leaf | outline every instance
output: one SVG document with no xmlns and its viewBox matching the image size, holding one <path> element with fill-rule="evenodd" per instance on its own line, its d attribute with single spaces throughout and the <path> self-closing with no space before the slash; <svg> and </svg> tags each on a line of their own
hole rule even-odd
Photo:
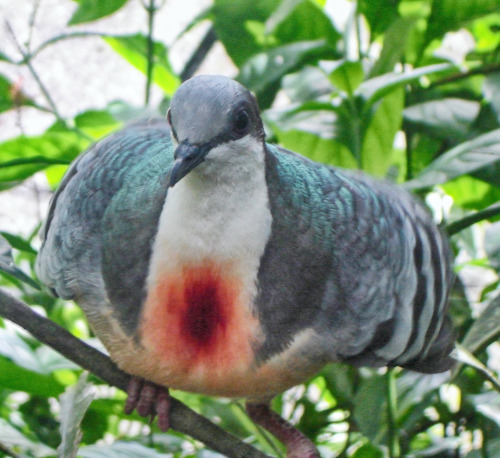
<svg viewBox="0 0 500 458">
<path fill-rule="evenodd" d="M 409 122 L 420 128 L 425 134 L 444 139 L 450 138 L 464 141 L 470 133 L 470 130 L 480 111 L 480 103 L 475 101 L 455 98 L 447 98 L 440 100 L 434 100 L 410 106 L 404 109 L 404 117 L 406 122 Z"/>
<path fill-rule="evenodd" d="M 265 22 L 265 33 L 269 35 L 275 31 L 276 27 L 282 23 L 296 8 L 296 7 L 305 0 L 283 0 L 278 6 L 276 10 L 272 14 Z"/>
<path fill-rule="evenodd" d="M 4 112 L 11 109 L 24 105 L 33 105 L 33 101 L 23 94 L 21 86 L 14 83 L 2 75 L 0 73 L 0 113 Z"/>
<path fill-rule="evenodd" d="M 498 89 L 500 86 L 500 73 L 497 72 L 492 74 L 486 75 L 483 85 L 483 89 L 484 97 L 491 105 L 496 115 L 499 122 L 500 122 L 500 92 Z"/>
<path fill-rule="evenodd" d="M 364 15 L 370 25 L 370 29 L 373 36 L 376 36 L 382 33 L 396 21 L 398 16 L 398 2 L 394 2 L 385 0 L 358 0 L 358 6 L 359 12 Z"/>
<path fill-rule="evenodd" d="M 48 397 L 53 397 L 57 396 L 63 391 L 63 387 L 53 376 L 42 374 L 25 369 L 0 356 L 0 386 L 15 391 L 23 391 L 30 394 Z"/>
<path fill-rule="evenodd" d="M 130 63 L 134 67 L 145 75 L 147 74 L 148 62 L 148 41 L 146 36 L 141 34 L 134 35 L 107 37 L 102 37 L 106 42 L 115 51 Z M 168 57 L 168 50 L 165 45 L 159 42 L 153 42 L 153 59 L 154 64 L 152 81 L 156 84 L 169 96 L 172 96 L 180 83 L 179 79 L 172 70 Z"/>
<path fill-rule="evenodd" d="M 267 106 L 271 103 L 278 88 L 275 86 L 284 75 L 290 72 L 299 65 L 316 58 L 326 50 L 326 43 L 323 39 L 314 41 L 300 42 L 274 48 L 270 50 L 256 55 L 247 61 L 241 68 L 237 80 L 246 87 L 255 92 L 261 105 Z M 263 95 L 270 87 L 272 91 L 272 95 Z M 269 103 L 263 101 L 264 96 Z"/>
<path fill-rule="evenodd" d="M 84 416 L 94 397 L 93 385 L 87 382 L 88 372 L 83 372 L 77 384 L 68 388 L 60 397 L 61 414 L 60 412 L 61 424 L 60 430 L 62 441 L 57 451 L 58 457 L 67 458 L 72 458 L 76 457 L 81 439 L 82 433 L 80 426 Z"/>
<path fill-rule="evenodd" d="M 484 166 L 500 160 L 500 129 L 497 129 L 462 143 L 441 155 L 439 158 L 434 161 L 414 179 L 405 184 L 405 188 L 413 190 L 441 184 L 459 176 L 473 172 Z"/>
<path fill-rule="evenodd" d="M 173 455 L 169 454 L 163 454 L 136 442 L 118 441 L 110 445 L 90 445 L 79 448 L 78 455 L 83 458 L 135 458 L 139 457 L 144 458 L 167 458 Z M 221 455 L 213 455 L 214 458 Z"/>
<path fill-rule="evenodd" d="M 29 241 L 25 240 L 21 237 L 4 231 L 0 231 L 0 235 L 5 239 L 12 248 L 28 253 L 33 254 L 37 254 L 37 251 L 33 249 Z"/>
<path fill-rule="evenodd" d="M 82 151 L 88 146 L 89 142 L 78 134 L 71 131 L 66 131 L 62 132 L 47 132 L 40 136 L 32 137 L 20 136 L 0 144 L 0 183 L 7 183 L 23 180 L 52 164 L 68 164 Z"/>
<path fill-rule="evenodd" d="M 397 64 L 401 61 L 401 57 L 403 56 L 406 49 L 408 37 L 416 22 L 416 19 L 412 17 L 397 18 L 390 26 L 384 35 L 384 41 L 382 50 L 380 56 L 370 71 L 370 76 L 371 78 L 388 73 L 393 72 Z"/>
<path fill-rule="evenodd" d="M 126 4 L 127 0 L 78 0 L 79 5 L 67 25 L 73 25 L 92 21 L 111 15 Z"/>
<path fill-rule="evenodd" d="M 0 234 L 0 271 L 6 272 L 6 273 L 40 291 L 39 285 L 14 264 L 11 247 L 10 245 L 3 235 Z"/>
<path fill-rule="evenodd" d="M 35 442 L 24 435 L 10 424 L 4 419 L 0 417 L 0 444 L 3 444 L 11 448 L 18 448 L 22 450 L 23 456 L 50 457 L 55 455 L 55 450 L 40 442 Z"/>
<path fill-rule="evenodd" d="M 239 67 L 247 60 L 256 54 L 264 50 L 263 43 L 265 41 L 264 32 L 264 23 L 274 10 L 279 3 L 277 0 L 256 0 L 249 2 L 246 0 L 215 0 L 213 8 L 214 22 L 214 26 L 218 37 L 221 41 L 226 51 L 234 63 Z M 262 24 L 262 32 L 260 37 L 253 34 L 247 25 L 253 21 L 258 22 Z M 235 24 L 239 25 L 235 29 Z"/>
<path fill-rule="evenodd" d="M 436 64 L 418 68 L 402 73 L 391 73 L 371 78 L 361 84 L 356 93 L 360 96 L 367 102 L 366 109 L 369 109 L 374 103 L 393 90 L 395 87 L 403 85 L 415 80 L 423 76 L 434 75 L 453 69 L 453 65 L 446 63 L 442 64 Z"/>
<path fill-rule="evenodd" d="M 386 175 L 390 166 L 394 164 L 394 156 L 393 145 L 396 134 L 401 127 L 402 115 L 402 111 L 404 104 L 404 93 L 403 88 L 398 88 L 382 99 L 365 130 L 361 153 L 361 161 L 362 169 L 369 173 L 380 177 Z"/>
<path fill-rule="evenodd" d="M 107 110 L 88 110 L 76 116 L 74 120 L 77 127 L 91 136 L 95 139 L 99 139 L 107 135 L 121 127 L 122 123 L 117 120 Z"/>
<path fill-rule="evenodd" d="M 456 343 L 455 345 L 456 349 L 454 357 L 460 363 L 465 364 L 475 369 L 486 379 L 493 384 L 498 391 L 500 391 L 500 380 L 496 376 L 493 371 L 486 366 L 478 359 L 466 348 L 460 344 Z M 462 365 L 458 365 L 454 370 L 452 377 L 457 374 L 461 366 Z"/>
<path fill-rule="evenodd" d="M 455 30 L 467 23 L 479 17 L 492 13 L 497 12 L 499 7 L 498 0 L 434 0 L 432 3 L 432 9 L 428 21 L 425 39 L 425 43 L 429 43 L 434 39 L 442 36 L 447 32 Z"/>
<path fill-rule="evenodd" d="M 364 80 L 364 73 L 362 63 L 359 61 L 340 60 L 336 65 L 329 77 L 330 81 L 340 90 L 343 91 L 349 95 L 353 95 L 354 92 Z"/>
<path fill-rule="evenodd" d="M 463 339 L 461 345 L 474 354 L 484 348 L 497 339 L 500 335 L 500 296 L 498 296 L 490 302 L 490 303 L 481 314 L 479 318 L 472 325 Z"/>
<path fill-rule="evenodd" d="M 363 380 L 360 387 L 356 393 L 354 400 L 354 407 L 353 412 L 354 418 L 362 434 L 376 443 L 376 438 L 386 431 L 387 427 L 387 406 L 386 393 L 387 389 L 386 382 L 383 377 L 374 375 Z"/>
</svg>

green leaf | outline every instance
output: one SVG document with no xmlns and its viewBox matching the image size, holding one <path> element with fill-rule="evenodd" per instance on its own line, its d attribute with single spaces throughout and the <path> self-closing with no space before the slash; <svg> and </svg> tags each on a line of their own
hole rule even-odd
<svg viewBox="0 0 500 458">
<path fill-rule="evenodd" d="M 360 13 L 364 15 L 370 25 L 370 29 L 373 36 L 376 36 L 382 33 L 396 21 L 398 16 L 398 2 L 383 0 L 358 0 L 358 9 Z"/>
<path fill-rule="evenodd" d="M 30 394 L 48 397 L 53 397 L 57 396 L 62 392 L 64 388 L 53 376 L 42 374 L 25 369 L 10 361 L 0 356 L 0 386 L 15 391 L 23 391 Z"/>
<path fill-rule="evenodd" d="M 453 65 L 446 63 L 442 64 L 436 64 L 418 68 L 402 73 L 392 73 L 386 74 L 372 78 L 362 83 L 356 92 L 359 95 L 367 102 L 366 109 L 368 109 L 377 101 L 390 92 L 396 87 L 404 85 L 423 76 L 435 75 L 453 69 Z"/>
<path fill-rule="evenodd" d="M 213 8 L 214 22 L 214 26 L 218 36 L 232 60 L 239 68 L 247 60 L 256 54 L 263 51 L 263 44 L 266 38 L 264 32 L 264 24 L 267 19 L 279 4 L 278 0 L 256 0 L 249 2 L 246 0 L 215 0 Z M 255 36 L 247 26 L 251 21 L 262 23 L 261 36 Z M 234 26 L 238 23 L 238 27 Z"/>
<path fill-rule="evenodd" d="M 498 0 L 433 0 L 431 14 L 428 20 L 425 43 L 429 43 L 434 39 L 442 36 L 447 32 L 455 30 L 467 23 L 479 17 L 498 11 L 499 5 Z"/>
<path fill-rule="evenodd" d="M 491 105 L 493 109 L 496 114 L 498 120 L 500 123 L 500 89 L 499 91 L 500 83 L 500 73 L 497 72 L 492 74 L 486 75 L 485 80 L 483 84 L 483 89 L 484 97 Z"/>
<path fill-rule="evenodd" d="M 76 457 L 81 439 L 82 433 L 80 426 L 84 416 L 94 397 L 93 385 L 87 382 L 88 374 L 86 372 L 81 375 L 77 384 L 68 388 L 60 397 L 61 414 L 60 412 L 61 424 L 60 430 L 62 440 L 58 450 L 58 456 L 69 457 Z"/>
<path fill-rule="evenodd" d="M 56 451 L 40 442 L 35 442 L 24 435 L 17 429 L 7 422 L 4 418 L 0 418 L 0 444 L 2 444 L 13 449 L 19 449 L 23 452 L 23 456 L 50 457 L 55 456 Z"/>
<path fill-rule="evenodd" d="M 500 335 L 500 296 L 498 296 L 494 299 L 493 299 L 480 316 L 469 329 L 462 342 L 462 346 L 468 349 L 472 353 L 476 353 L 494 341 L 497 340 Z"/>
<path fill-rule="evenodd" d="M 109 445 L 104 444 L 100 445 L 89 445 L 82 447 L 78 450 L 78 456 L 85 458 L 135 458 L 139 457 L 144 458 L 166 458 L 173 455 L 162 454 L 151 448 L 145 446 L 136 442 L 118 441 Z M 219 455 L 213 455 L 214 458 Z"/>
<path fill-rule="evenodd" d="M 102 37 L 112 48 L 115 51 L 129 62 L 134 67 L 145 75 L 147 74 L 148 62 L 148 41 L 146 36 L 141 34 L 135 34 L 126 36 Z M 168 57 L 168 50 L 165 45 L 159 42 L 153 42 L 153 60 L 154 64 L 152 81 L 156 84 L 169 96 L 172 96 L 180 83 L 179 79 L 172 70 Z"/>
<path fill-rule="evenodd" d="M 34 288 L 40 290 L 39 285 L 14 264 L 11 247 L 8 241 L 0 234 L 0 270 L 14 277 L 23 282 L 28 284 Z"/>
<path fill-rule="evenodd" d="M 446 152 L 433 162 L 430 166 L 425 169 L 414 179 L 404 184 L 406 188 L 413 190 L 441 184 L 459 176 L 473 172 L 500 159 L 500 129 L 496 129 L 466 142 L 462 143 Z"/>
<path fill-rule="evenodd" d="M 70 131 L 63 132 L 47 132 L 42 135 L 34 137 L 21 136 L 0 144 L 0 183 L 8 184 L 12 182 L 23 180 L 52 164 L 68 164 L 82 151 L 88 146 L 89 142 L 78 134 Z"/>
<path fill-rule="evenodd" d="M 16 84 L 11 82 L 9 79 L 0 74 L 0 113 L 24 105 L 33 105 L 33 101 L 24 95 L 21 90 L 21 87 L 18 88 Z"/>
<path fill-rule="evenodd" d="M 387 427 L 387 406 L 386 393 L 387 389 L 386 382 L 383 377 L 375 375 L 363 380 L 360 387 L 355 396 L 353 413 L 355 421 L 363 435 L 376 443 L 376 438 L 386 431 Z"/>
<path fill-rule="evenodd" d="M 464 141 L 470 133 L 470 129 L 479 113 L 480 107 L 480 103 L 475 101 L 453 98 L 447 98 L 440 100 L 434 100 L 410 106 L 404 109 L 404 116 L 405 120 L 421 130 L 428 135 L 443 139 L 450 138 Z"/>
<path fill-rule="evenodd" d="M 241 68 L 237 80 L 246 87 L 255 92 L 261 105 L 268 106 L 273 99 L 278 87 L 275 86 L 283 76 L 296 68 L 301 64 L 316 58 L 326 50 L 324 39 L 315 41 L 299 42 L 271 49 L 271 50 L 258 54 L 247 61 Z M 271 95 L 264 93 L 271 88 Z M 264 98 L 270 103 L 265 104 Z"/>
<path fill-rule="evenodd" d="M 489 261 L 491 266 L 496 269 L 500 271 L 500 222 L 497 222 L 486 228 L 485 238 L 484 243 L 485 244 L 484 248 Z M 498 206 L 500 207 L 500 201 Z"/>
<path fill-rule="evenodd" d="M 407 46 L 407 40 L 417 19 L 410 17 L 406 17 L 404 18 L 399 18 L 392 23 L 384 36 L 384 42 L 381 54 L 370 71 L 370 78 L 393 72 L 397 63 L 401 62 L 401 58 L 404 54 Z"/>
<path fill-rule="evenodd" d="M 274 32 L 277 26 L 281 24 L 297 7 L 300 4 L 304 2 L 304 0 L 283 0 L 278 6 L 277 8 L 267 20 L 265 24 L 265 33 L 268 35 Z"/>
<path fill-rule="evenodd" d="M 351 96 L 354 92 L 364 80 L 364 73 L 362 63 L 359 61 L 354 61 L 340 60 L 336 65 L 329 77 L 330 81 L 340 90 Z"/>
<path fill-rule="evenodd" d="M 73 25 L 96 20 L 112 14 L 121 8 L 126 4 L 127 0 L 78 0 L 79 5 L 67 25 Z"/>
<path fill-rule="evenodd" d="M 361 155 L 361 161 L 362 169 L 373 175 L 380 176 L 385 176 L 389 168 L 395 162 L 393 145 L 396 134 L 400 128 L 402 119 L 402 112 L 404 105 L 404 89 L 401 87 L 393 91 L 382 99 L 381 103 L 377 107 L 366 128 L 363 140 Z"/>
<path fill-rule="evenodd" d="M 121 127 L 122 123 L 117 120 L 106 110 L 89 110 L 76 116 L 74 120 L 77 127 L 88 134 L 95 139 L 99 139 L 107 135 Z"/>
<path fill-rule="evenodd" d="M 4 231 L 0 231 L 0 235 L 5 239 L 12 248 L 28 253 L 33 254 L 37 254 L 37 251 L 31 246 L 30 242 L 24 239 L 20 236 L 9 233 Z"/>
</svg>

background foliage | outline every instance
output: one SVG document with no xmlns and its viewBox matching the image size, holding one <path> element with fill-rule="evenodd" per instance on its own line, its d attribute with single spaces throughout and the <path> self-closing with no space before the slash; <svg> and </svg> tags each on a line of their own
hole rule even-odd
<svg viewBox="0 0 500 458">
<path fill-rule="evenodd" d="M 387 456 L 500 457 L 499 337 L 500 333 L 500 223 L 497 219 L 500 196 L 500 6 L 499 0 L 362 0 L 347 2 L 349 13 L 343 22 L 335 14 L 340 1 L 306 0 L 217 0 L 185 29 L 185 33 L 208 21 L 212 25 L 182 72 L 174 72 L 169 61 L 169 47 L 153 39 L 154 18 L 162 14 L 162 2 L 144 1 L 149 17 L 147 32 L 124 36 L 101 34 L 104 41 L 144 76 L 144 107 L 163 116 L 176 87 L 196 70 L 215 40 L 219 41 L 238 70 L 236 78 L 257 94 L 270 140 L 319 161 L 365 171 L 398 182 L 423 197 L 439 222 L 448 227 L 456 257 L 457 281 L 450 301 L 463 363 L 450 375 L 425 376 L 397 369 L 389 372 L 332 365 L 304 386 L 298 387 L 276 398 L 273 405 L 317 443 L 324 456 L 378 457 Z M 79 379 L 81 369 L 0 317 L 0 456 L 56 456 L 73 456 L 93 457 L 134 456 L 216 456 L 198 443 L 176 433 L 160 434 L 156 428 L 122 414 L 124 394 L 91 377 L 91 384 Z M 0 60 L 7 66 L 28 68 L 45 97 L 35 101 L 6 76 L 0 73 L 0 113 L 32 107 L 53 114 L 53 125 L 40 135 L 14 137 L 0 144 L 0 189 L 10 189 L 39 171 L 45 174 L 55 187 L 65 166 L 90 144 L 144 112 L 123 100 L 104 109 L 89 109 L 68 120 L 59 113 L 57 96 L 44 90 L 44 73 L 38 73 L 33 65 L 39 53 L 60 41 L 87 35 L 70 27 L 119 13 L 127 0 L 79 0 L 66 30 L 33 49 L 29 43 L 18 43 L 17 57 L 0 50 Z M 83 339 L 96 343 L 77 306 L 54 299 L 33 285 L 37 226 L 28 238 L 3 231 L 0 243 L 1 284 L 40 312 Z M 240 403 L 175 392 L 182 401 L 269 454 L 283 454 L 280 446 L 261 432 L 246 418 Z M 158 86 L 165 96 L 160 104 L 151 103 L 151 87 Z M 86 87 L 74 87 L 75 97 L 85 97 Z M 11 245 L 15 262 L 29 278 L 11 263 Z"/>
</svg>

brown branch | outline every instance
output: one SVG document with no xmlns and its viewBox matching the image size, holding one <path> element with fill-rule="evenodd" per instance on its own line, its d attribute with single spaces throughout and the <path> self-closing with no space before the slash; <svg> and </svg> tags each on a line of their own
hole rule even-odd
<svg viewBox="0 0 500 458">
<path fill-rule="evenodd" d="M 109 384 L 126 391 L 131 376 L 120 370 L 107 356 L 90 346 L 75 337 L 62 327 L 38 314 L 25 304 L 4 291 L 0 290 L 0 315 L 24 328 L 41 342 L 51 347 L 81 367 L 87 370 Z M 228 457 L 241 458 L 264 458 L 266 455 L 232 435 L 223 430 L 176 399 L 172 398 L 170 417 L 172 429 L 188 435 L 201 442 L 211 449 Z"/>
<path fill-rule="evenodd" d="M 494 73 L 500 71 L 500 63 L 494 63 L 474 68 L 465 72 L 456 73 L 442 78 L 431 83 L 429 87 L 430 88 L 441 85 L 447 84 L 471 77 L 477 75 Z"/>
</svg>

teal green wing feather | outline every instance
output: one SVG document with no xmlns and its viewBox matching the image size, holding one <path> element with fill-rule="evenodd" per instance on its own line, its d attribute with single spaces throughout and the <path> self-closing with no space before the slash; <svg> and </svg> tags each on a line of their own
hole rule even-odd
<svg viewBox="0 0 500 458">
<path fill-rule="evenodd" d="M 117 304 L 114 299 L 121 299 L 123 288 L 127 288 L 127 282 L 132 282 L 134 287 L 124 308 L 126 316 L 133 304 L 138 308 L 143 295 L 143 288 L 152 241 L 155 235 L 159 216 L 167 191 L 168 176 L 173 160 L 173 150 L 167 123 L 158 119 L 135 123 L 97 143 L 72 164 L 52 200 L 48 219 L 42 231 L 43 242 L 37 261 L 37 271 L 41 280 L 63 298 L 83 299 L 86 307 L 100 307 L 104 301 Z"/>
<path fill-rule="evenodd" d="M 437 341 L 442 342 L 442 358 L 447 358 L 450 349 L 449 324 L 444 316 L 451 276 L 448 247 L 444 239 L 420 204 L 396 186 L 372 179 L 361 173 L 326 167 L 279 148 L 268 146 L 267 177 L 273 223 L 272 237 L 263 258 L 258 280 L 262 285 L 259 306 L 268 338 L 261 352 L 262 360 L 282 350 L 299 331 L 312 328 L 321 337 L 320 342 L 329 347 L 334 358 L 367 365 L 415 365 L 437 351 Z M 285 337 L 280 337 L 280 329 L 288 329 Z M 276 307 L 276 301 L 282 302 L 282 306 Z"/>
</svg>

